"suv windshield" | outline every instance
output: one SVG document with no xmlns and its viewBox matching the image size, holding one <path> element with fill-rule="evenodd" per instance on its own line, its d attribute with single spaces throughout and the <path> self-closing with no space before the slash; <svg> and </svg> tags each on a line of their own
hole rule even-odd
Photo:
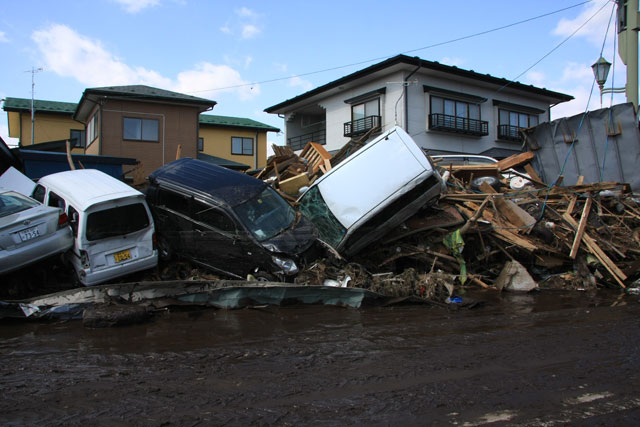
<svg viewBox="0 0 640 427">
<path fill-rule="evenodd" d="M 106 209 L 89 214 L 87 219 L 86 234 L 87 240 L 91 241 L 105 238 L 113 236 L 120 236 L 141 230 L 147 228 L 150 224 L 149 218 L 145 207 L 141 202 L 127 205 Z"/>
<path fill-rule="evenodd" d="M 4 217 L 12 214 L 26 210 L 38 205 L 39 203 L 22 195 L 15 192 L 10 191 L 0 194 L 0 217 Z"/>
<path fill-rule="evenodd" d="M 291 225 L 295 217 L 295 211 L 290 205 L 271 188 L 269 186 L 257 196 L 233 208 L 240 220 L 259 242 L 272 238 Z"/>
<path fill-rule="evenodd" d="M 327 243 L 336 249 L 346 234 L 346 229 L 335 217 L 326 204 L 317 186 L 308 190 L 300 200 L 299 211 L 316 226 L 321 240 Z"/>
</svg>

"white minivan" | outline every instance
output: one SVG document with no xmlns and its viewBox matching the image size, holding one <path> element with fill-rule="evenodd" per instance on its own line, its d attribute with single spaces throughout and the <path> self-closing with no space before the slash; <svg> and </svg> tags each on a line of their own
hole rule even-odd
<svg viewBox="0 0 640 427">
<path fill-rule="evenodd" d="M 152 268 L 157 265 L 158 253 L 155 244 L 155 231 L 153 219 L 143 194 L 126 184 L 100 171 L 91 169 L 81 169 L 56 173 L 42 177 L 33 191 L 32 197 L 46 205 L 60 207 L 66 212 L 75 238 L 69 258 L 76 272 L 79 282 L 87 286 L 99 284 L 128 274 Z"/>
<path fill-rule="evenodd" d="M 439 174 L 423 151 L 402 128 L 396 126 L 382 134 L 348 157 L 315 182 L 299 199 L 298 210 L 316 226 L 320 239 L 344 255 L 353 255 L 382 236 L 417 212 L 422 207 L 439 196 L 444 189 L 444 184 Z"/>
</svg>

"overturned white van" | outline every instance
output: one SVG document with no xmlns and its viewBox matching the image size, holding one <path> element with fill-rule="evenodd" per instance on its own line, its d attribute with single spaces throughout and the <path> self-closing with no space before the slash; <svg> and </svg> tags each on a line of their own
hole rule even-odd
<svg viewBox="0 0 640 427">
<path fill-rule="evenodd" d="M 42 177 L 35 188 L 32 197 L 46 205 L 60 207 L 66 212 L 74 235 L 74 245 L 71 250 L 69 259 L 76 272 L 79 282 L 85 285 L 95 285 L 121 276 L 155 267 L 158 259 L 158 254 L 155 244 L 155 232 L 153 220 L 143 194 L 124 183 L 98 170 L 83 169 L 61 172 Z"/>
<path fill-rule="evenodd" d="M 396 126 L 380 135 L 343 161 L 314 183 L 298 200 L 300 212 L 313 222 L 319 233 L 320 239 L 344 255 L 353 255 L 382 236 L 414 214 L 423 206 L 440 195 L 444 186 L 442 179 L 422 150 L 402 128 Z"/>
</svg>

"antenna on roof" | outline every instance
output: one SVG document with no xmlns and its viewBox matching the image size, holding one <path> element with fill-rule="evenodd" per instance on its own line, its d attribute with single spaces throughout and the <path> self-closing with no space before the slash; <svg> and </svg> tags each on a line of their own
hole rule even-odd
<svg viewBox="0 0 640 427">
<path fill-rule="evenodd" d="M 35 144 L 34 143 L 34 122 L 35 118 L 34 107 L 34 101 L 35 79 L 35 74 L 43 71 L 43 67 L 37 67 L 39 68 L 32 67 L 32 69 L 24 72 L 31 72 L 32 76 L 32 80 L 31 109 L 31 145 Z"/>
</svg>

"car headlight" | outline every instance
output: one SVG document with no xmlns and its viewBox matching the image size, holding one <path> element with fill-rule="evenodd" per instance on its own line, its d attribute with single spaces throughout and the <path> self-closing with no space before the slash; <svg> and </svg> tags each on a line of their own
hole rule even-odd
<svg viewBox="0 0 640 427">
<path fill-rule="evenodd" d="M 280 258 L 276 256 L 272 256 L 272 259 L 276 266 L 282 269 L 283 272 L 288 275 L 294 274 L 298 272 L 298 268 L 294 261 L 290 259 L 284 258 Z"/>
</svg>

